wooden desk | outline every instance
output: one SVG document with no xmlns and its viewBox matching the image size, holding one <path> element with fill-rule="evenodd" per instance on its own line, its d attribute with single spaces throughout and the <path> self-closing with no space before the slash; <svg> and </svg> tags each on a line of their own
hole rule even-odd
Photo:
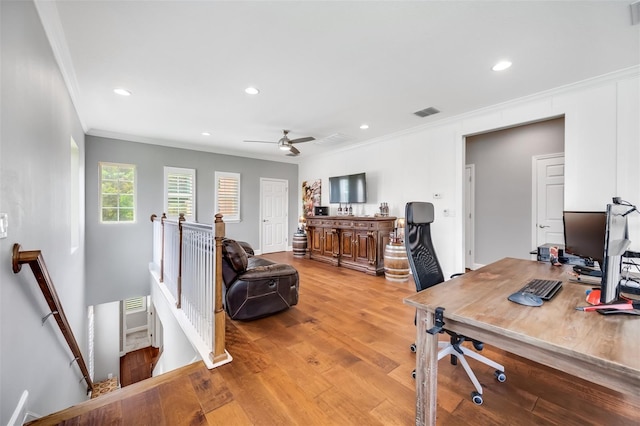
<svg viewBox="0 0 640 426">
<path fill-rule="evenodd" d="M 473 271 L 404 299 L 405 304 L 417 307 L 416 407 L 416 425 L 435 424 L 436 416 L 438 335 L 433 336 L 425 332 L 434 325 L 434 312 L 437 307 L 444 307 L 445 328 L 468 336 L 534 361 L 624 393 L 640 396 L 640 317 L 623 315 L 604 316 L 595 312 L 575 311 L 576 306 L 585 306 L 585 291 L 590 287 L 568 281 L 570 266 L 554 267 L 547 263 L 507 258 Z M 563 280 L 563 287 L 556 296 L 539 307 L 529 307 L 516 304 L 507 300 L 508 295 L 516 291 L 532 278 Z"/>
</svg>

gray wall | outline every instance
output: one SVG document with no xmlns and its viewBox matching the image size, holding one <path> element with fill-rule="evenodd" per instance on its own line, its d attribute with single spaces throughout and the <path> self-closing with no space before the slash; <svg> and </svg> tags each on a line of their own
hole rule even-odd
<svg viewBox="0 0 640 426">
<path fill-rule="evenodd" d="M 94 377 L 96 382 L 107 380 L 109 374 L 116 376 L 120 376 L 120 327 L 121 320 L 120 313 L 120 302 L 116 301 L 109 303 L 101 304 L 94 307 L 95 324 L 94 329 L 94 348 L 95 366 Z"/>
<path fill-rule="evenodd" d="M 532 157 L 536 155 L 564 152 L 564 117 L 556 119 L 468 137 L 466 141 L 466 164 L 475 164 L 475 262 L 479 264 L 488 264 L 507 256 L 525 259 L 530 259 L 529 253 L 532 249 L 531 235 L 532 183 Z"/>
<path fill-rule="evenodd" d="M 90 304 L 104 303 L 149 294 L 148 264 L 152 258 L 152 227 L 149 217 L 153 214 L 160 216 L 163 211 L 164 166 L 170 166 L 196 169 L 197 222 L 212 223 L 214 219 L 214 171 L 237 172 L 241 174 L 241 223 L 226 223 L 226 235 L 232 238 L 247 241 L 259 250 L 259 198 L 261 177 L 283 179 L 289 181 L 289 234 L 291 239 L 297 227 L 298 201 L 297 197 L 298 165 L 173 148 L 94 136 L 86 136 L 86 191 L 87 299 Z M 135 223 L 125 224 L 99 224 L 99 162 L 109 162 L 135 164 L 137 168 L 137 219 Z"/>
<path fill-rule="evenodd" d="M 23 391 L 29 391 L 27 407 L 32 412 L 46 414 L 79 402 L 85 398 L 86 384 L 79 382 L 82 376 L 76 363 L 70 364 L 72 357 L 54 318 L 50 317 L 43 326 L 40 319 L 48 313 L 47 305 L 30 269 L 26 266 L 18 275 L 12 272 L 10 265 L 13 243 L 21 244 L 23 250 L 41 250 L 75 336 L 86 358 L 87 342 L 85 292 L 83 200 L 84 186 L 84 133 L 32 2 L 2 1 L 0 5 L 1 24 L 0 161 L 0 211 L 9 214 L 9 237 L 0 241 L 0 425 L 7 423 Z M 71 179 L 79 181 L 81 207 L 76 215 L 81 219 L 75 225 L 80 242 L 76 250 L 71 250 Z M 70 141 L 73 136 L 80 150 L 80 175 L 71 176 Z"/>
</svg>

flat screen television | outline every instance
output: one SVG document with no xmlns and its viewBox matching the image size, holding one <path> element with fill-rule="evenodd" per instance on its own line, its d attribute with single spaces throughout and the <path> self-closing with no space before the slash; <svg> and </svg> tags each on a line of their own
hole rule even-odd
<svg viewBox="0 0 640 426">
<path fill-rule="evenodd" d="M 580 211 L 564 211 L 563 215 L 565 252 L 582 258 L 597 261 L 601 265 L 604 257 L 604 250 L 606 226 L 606 212 Z"/>
<path fill-rule="evenodd" d="M 329 177 L 330 203 L 366 203 L 367 199 L 366 194 L 366 177 L 365 173 L 360 173 L 356 174 L 331 177 Z"/>
</svg>

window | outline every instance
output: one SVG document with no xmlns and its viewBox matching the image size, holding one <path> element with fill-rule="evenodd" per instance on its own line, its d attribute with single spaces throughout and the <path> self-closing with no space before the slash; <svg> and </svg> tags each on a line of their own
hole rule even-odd
<svg viewBox="0 0 640 426">
<path fill-rule="evenodd" d="M 100 200 L 101 222 L 105 223 L 118 222 L 135 222 L 135 181 L 136 169 L 134 165 L 109 163 L 100 163 L 101 196 Z"/>
<path fill-rule="evenodd" d="M 225 222 L 240 222 L 240 173 L 215 172 L 216 189 L 215 200 L 216 213 L 222 214 Z"/>
<path fill-rule="evenodd" d="M 164 177 L 165 211 L 168 218 L 178 219 L 180 213 L 184 213 L 186 221 L 196 222 L 195 211 L 195 170 L 182 168 L 168 167 L 164 167 Z"/>
</svg>

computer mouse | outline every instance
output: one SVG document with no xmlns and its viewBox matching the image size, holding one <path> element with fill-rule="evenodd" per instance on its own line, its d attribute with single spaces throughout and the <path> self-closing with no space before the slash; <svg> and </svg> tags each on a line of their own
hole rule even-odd
<svg viewBox="0 0 640 426">
<path fill-rule="evenodd" d="M 508 300 L 522 305 L 529 306 L 540 306 L 543 304 L 543 300 L 539 297 L 533 294 L 525 292 L 517 292 L 512 294 L 508 298 Z"/>
</svg>

